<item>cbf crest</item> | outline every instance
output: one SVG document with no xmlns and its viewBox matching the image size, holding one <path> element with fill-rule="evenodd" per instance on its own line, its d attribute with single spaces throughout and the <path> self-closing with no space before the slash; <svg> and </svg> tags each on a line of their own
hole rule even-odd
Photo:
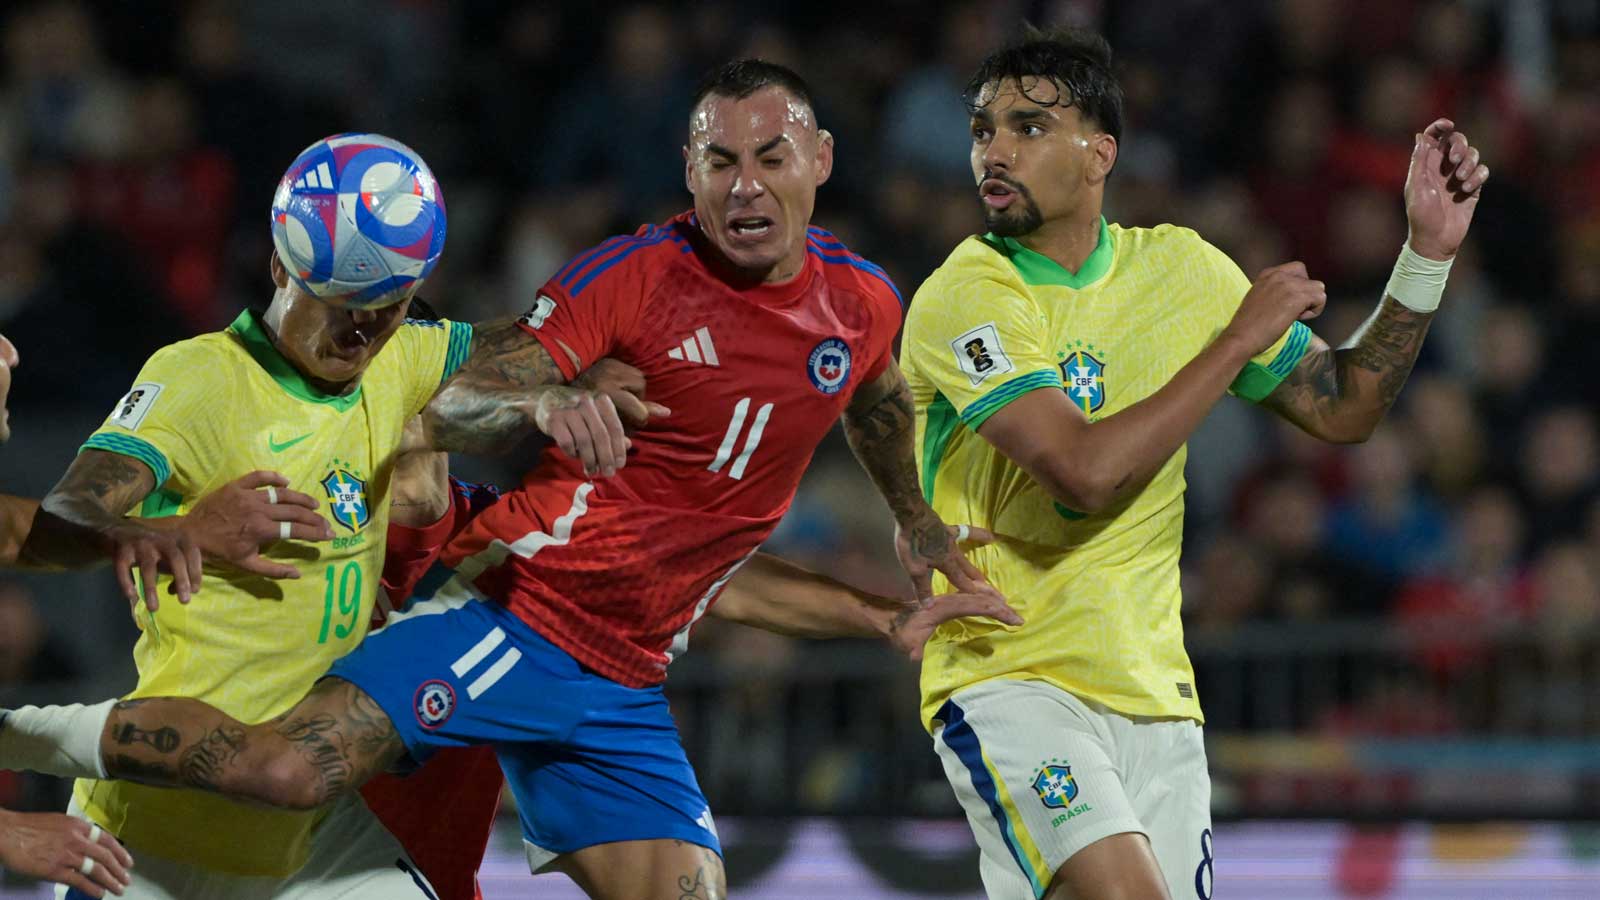
<svg viewBox="0 0 1600 900">
<path fill-rule="evenodd" d="M 1098 411 L 1104 404 L 1106 396 L 1105 385 L 1105 364 L 1095 354 L 1095 345 L 1076 342 L 1067 350 L 1057 354 L 1064 384 L 1064 389 L 1074 404 L 1087 415 Z"/>
<path fill-rule="evenodd" d="M 358 477 L 349 468 L 340 466 L 336 459 L 336 466 L 321 482 L 327 495 L 333 520 L 353 532 L 360 531 L 370 520 L 370 509 L 367 498 L 366 481 Z"/>
<path fill-rule="evenodd" d="M 1033 782 L 1033 787 L 1046 807 L 1054 809 L 1066 809 L 1080 793 L 1077 783 L 1068 766 L 1058 759 L 1042 766 Z"/>
</svg>

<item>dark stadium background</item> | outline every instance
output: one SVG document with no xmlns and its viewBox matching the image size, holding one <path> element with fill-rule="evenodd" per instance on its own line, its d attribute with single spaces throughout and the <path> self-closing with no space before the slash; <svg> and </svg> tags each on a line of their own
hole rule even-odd
<svg viewBox="0 0 1600 900">
<path fill-rule="evenodd" d="M 450 214 L 449 252 L 422 294 L 447 316 L 472 320 L 521 313 L 541 281 L 575 250 L 687 207 L 680 156 L 689 87 L 702 69 L 738 53 L 789 63 L 812 81 L 839 155 L 816 219 L 893 275 L 906 295 L 978 221 L 958 93 L 978 58 L 1026 19 L 1097 26 L 1115 45 L 1129 123 L 1108 197 L 1108 217 L 1127 225 L 1188 224 L 1251 271 L 1295 257 L 1331 286 L 1319 334 L 1341 341 L 1375 303 L 1406 230 L 1399 196 L 1412 134 L 1438 114 L 1455 118 L 1494 172 L 1420 365 L 1387 424 L 1364 447 L 1329 449 L 1229 400 L 1191 441 L 1184 608 L 1207 724 L 1218 827 L 1218 897 L 1600 896 L 1600 262 L 1600 5 L 1592 0 L 1298 0 L 1117 2 L 554 4 L 396 0 L 81 3 L 12 1 L 0 13 L 0 328 L 21 350 L 2 490 L 42 494 L 157 345 L 225 325 L 241 306 L 269 298 L 267 204 L 281 169 L 312 139 L 337 131 L 383 131 L 419 149 L 442 180 Z M 729 871 L 735 896 L 978 897 L 974 849 L 916 716 L 914 669 L 880 646 L 801 643 L 707 623 L 674 671 L 672 694 L 689 749 L 729 840 Z M 131 687 L 133 626 L 108 574 L 0 579 L 0 705 L 103 697 Z M 870 588 L 895 589 L 887 519 L 843 444 L 826 445 L 772 548 Z M 556 878 L 527 879 L 510 817 L 485 876 L 492 897 L 568 895 Z M 61 784 L 0 774 L 0 803 L 59 808 Z M 462 460 L 462 472 L 508 480 L 514 464 Z"/>
</svg>

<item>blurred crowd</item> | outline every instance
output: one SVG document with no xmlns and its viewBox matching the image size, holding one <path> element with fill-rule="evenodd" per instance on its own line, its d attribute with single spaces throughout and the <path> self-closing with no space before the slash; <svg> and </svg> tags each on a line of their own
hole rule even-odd
<svg viewBox="0 0 1600 900">
<path fill-rule="evenodd" d="M 25 448 L 28 429 L 55 429 L 70 454 L 158 345 L 227 324 L 241 307 L 269 299 L 267 207 L 281 169 L 312 139 L 342 131 L 383 131 L 419 149 L 442 180 L 450 214 L 449 252 L 422 294 L 446 315 L 471 320 L 521 313 L 539 285 L 574 251 L 687 208 L 681 157 L 688 94 L 701 71 L 733 55 L 757 55 L 793 66 L 814 84 L 821 123 L 837 137 L 836 174 L 821 192 L 816 220 L 892 273 L 906 295 L 979 222 L 960 92 L 979 59 L 1027 21 L 1097 27 L 1113 44 L 1127 98 L 1127 124 L 1106 215 L 1126 225 L 1188 224 L 1252 272 L 1298 258 L 1331 287 L 1327 312 L 1314 328 L 1334 345 L 1351 334 L 1376 303 L 1406 230 L 1400 195 L 1413 134 L 1439 115 L 1454 119 L 1494 172 L 1418 368 L 1389 422 L 1363 447 L 1323 447 L 1233 400 L 1223 404 L 1191 444 L 1185 616 L 1198 640 L 1253 623 L 1379 619 L 1404 636 L 1417 684 L 1445 684 L 1480 666 L 1501 634 L 1534 635 L 1527 652 L 1596 694 L 1600 558 L 1600 6 L 1586 0 L 1327 0 L 978 2 L 594 4 L 423 0 L 149 2 L 16 0 L 0 9 L 0 327 L 23 355 L 12 398 L 19 446 L 5 450 L 8 470 L 32 473 L 9 490 L 42 490 L 68 459 Z M 839 440 L 825 446 L 774 546 L 867 587 L 897 589 L 885 511 L 859 502 L 870 490 Z M 30 640 L 44 664 L 0 658 L 0 683 L 126 656 L 123 648 L 45 647 L 46 633 L 6 621 L 0 657 Z M 709 626 L 701 648 L 731 665 L 780 672 L 804 667 L 805 647 Z M 1600 734 L 1595 716 L 1551 724 L 1535 716 L 1519 728 Z M 511 465 L 465 464 L 470 471 L 509 478 Z M 1341 714 L 1359 719 L 1362 697 L 1345 697 Z"/>
</svg>

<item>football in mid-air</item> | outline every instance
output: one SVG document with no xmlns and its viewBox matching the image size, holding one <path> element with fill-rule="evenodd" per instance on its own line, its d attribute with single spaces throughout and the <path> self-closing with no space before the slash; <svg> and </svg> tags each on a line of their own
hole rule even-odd
<svg viewBox="0 0 1600 900">
<path fill-rule="evenodd" d="M 295 159 L 280 181 L 272 202 L 271 223 L 274 246 L 290 277 L 304 291 L 336 306 L 375 309 L 401 300 L 407 289 L 430 274 L 440 258 L 446 235 L 446 211 L 438 183 L 420 155 L 400 142 L 377 134 L 352 133 L 329 137 L 312 144 Z"/>
</svg>

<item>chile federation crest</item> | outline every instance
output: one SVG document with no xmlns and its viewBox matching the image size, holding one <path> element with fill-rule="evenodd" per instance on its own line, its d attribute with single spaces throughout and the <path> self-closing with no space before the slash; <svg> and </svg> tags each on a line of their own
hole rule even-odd
<svg viewBox="0 0 1600 900">
<path fill-rule="evenodd" d="M 842 338 L 832 337 L 824 340 L 815 347 L 808 357 L 807 372 L 812 384 L 825 395 L 837 394 L 847 383 L 851 368 L 851 350 Z"/>
<path fill-rule="evenodd" d="M 352 532 L 360 531 L 370 520 L 370 510 L 365 489 L 366 482 L 344 469 L 334 469 L 321 482 L 328 497 L 332 519 Z"/>
</svg>

